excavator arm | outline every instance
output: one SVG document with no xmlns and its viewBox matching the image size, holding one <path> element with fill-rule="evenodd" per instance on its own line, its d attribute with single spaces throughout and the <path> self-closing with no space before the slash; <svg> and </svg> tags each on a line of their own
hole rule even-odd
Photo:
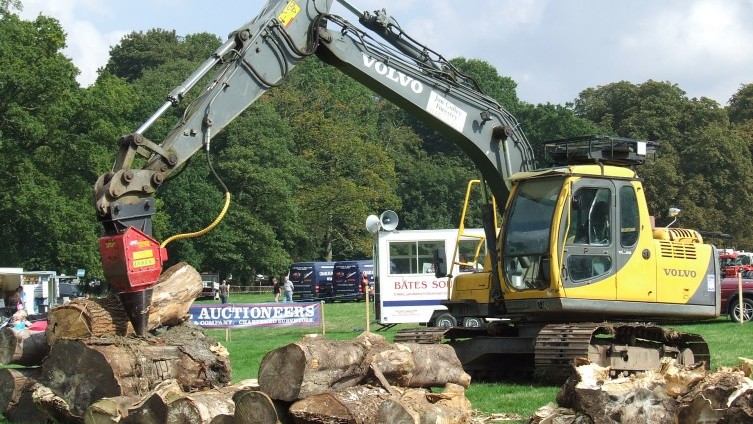
<svg viewBox="0 0 753 424">
<path fill-rule="evenodd" d="M 340 17 L 329 14 L 332 0 L 269 0 L 257 17 L 232 33 L 227 41 L 184 82 L 169 94 L 164 104 L 134 133 L 120 138 L 120 148 L 113 169 L 99 178 L 94 186 L 94 200 L 98 218 L 106 231 L 99 244 L 106 278 L 119 294 L 137 334 L 145 334 L 151 288 L 160 274 L 167 256 L 165 248 L 152 238 L 153 195 L 166 179 L 203 147 L 208 153 L 212 138 L 270 88 L 278 86 L 297 63 L 313 54 L 411 113 L 458 145 L 474 162 L 499 203 L 509 195 L 507 180 L 513 173 L 534 169 L 533 151 L 514 117 L 493 99 L 483 94 L 473 79 L 463 74 L 440 55 L 409 37 L 386 12 L 360 13 L 344 0 L 339 0 L 370 32 L 362 30 Z M 143 135 L 165 112 L 182 101 L 188 91 L 211 72 L 212 79 L 169 134 L 158 144 Z M 139 156 L 144 165 L 136 166 Z"/>
</svg>

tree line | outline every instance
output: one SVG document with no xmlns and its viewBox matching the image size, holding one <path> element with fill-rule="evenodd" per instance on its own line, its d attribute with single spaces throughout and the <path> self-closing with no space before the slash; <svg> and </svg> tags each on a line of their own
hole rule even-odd
<svg viewBox="0 0 753 424">
<path fill-rule="evenodd" d="M 466 182 L 478 176 L 474 167 L 458 148 L 422 123 L 333 68 L 311 58 L 294 68 L 284 84 L 271 90 L 213 139 L 211 161 L 234 198 L 227 216 L 217 228 L 203 237 L 177 241 L 169 245 L 170 262 L 187 261 L 200 270 L 232 274 L 236 282 L 247 283 L 257 274 L 282 274 L 293 261 L 369 258 L 372 238 L 364 229 L 365 217 L 389 209 L 397 211 L 402 229 L 457 228 Z M 91 189 L 98 176 L 110 170 L 120 135 L 131 133 L 163 103 L 166 96 L 221 44 L 219 37 L 206 33 L 184 35 L 161 29 L 130 33 L 110 49 L 110 58 L 91 87 L 81 87 L 75 79 L 79 71 L 62 52 L 67 37 L 56 19 L 42 15 L 30 21 L 18 17 L 19 2 L 0 0 L 0 231 L 0 265 L 72 273 L 83 267 L 91 277 L 102 277 L 97 241 L 102 231 L 95 218 Z M 484 61 L 456 57 L 452 63 L 476 79 L 484 91 L 513 113 L 540 155 L 545 140 L 597 133 L 659 141 L 658 160 L 641 168 L 650 209 L 660 223 L 669 206 L 683 209 L 677 226 L 732 235 L 730 239 L 709 239 L 714 244 L 753 250 L 753 220 L 748 218 L 747 207 L 752 205 L 753 84 L 743 82 L 726 106 L 704 97 L 690 99 L 678 85 L 667 81 L 620 82 L 584 89 L 574 101 L 565 105 L 525 103 L 517 98 L 515 82 Z M 202 155 L 197 155 L 158 192 L 154 227 L 156 239 L 204 228 L 221 210 L 224 195 Z M 159 119 L 145 136 L 160 141 L 183 113 L 180 106 Z"/>
</svg>

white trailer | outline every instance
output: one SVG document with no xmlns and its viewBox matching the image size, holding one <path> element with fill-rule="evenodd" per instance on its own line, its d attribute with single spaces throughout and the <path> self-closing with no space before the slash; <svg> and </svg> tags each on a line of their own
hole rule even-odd
<svg viewBox="0 0 753 424">
<path fill-rule="evenodd" d="M 456 275 L 473 272 L 482 268 L 486 254 L 484 229 L 466 229 L 462 233 L 457 250 L 458 229 L 385 231 L 379 232 L 375 252 L 376 316 L 379 323 L 383 325 L 391 325 L 403 323 L 425 323 L 429 322 L 435 310 L 447 310 L 439 301 L 448 299 L 452 279 L 435 277 L 433 261 L 435 249 L 444 249 L 445 257 L 454 262 L 452 274 Z"/>
</svg>

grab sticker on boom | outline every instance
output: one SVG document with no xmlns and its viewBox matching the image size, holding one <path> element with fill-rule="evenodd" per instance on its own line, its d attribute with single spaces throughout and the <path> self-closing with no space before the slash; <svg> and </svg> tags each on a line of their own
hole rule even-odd
<svg viewBox="0 0 753 424">
<path fill-rule="evenodd" d="M 368 68 L 372 68 L 379 74 L 399 84 L 404 87 L 409 87 L 414 93 L 419 94 L 423 92 L 424 88 L 421 82 L 391 67 L 385 63 L 370 57 L 362 52 L 364 65 Z"/>
</svg>

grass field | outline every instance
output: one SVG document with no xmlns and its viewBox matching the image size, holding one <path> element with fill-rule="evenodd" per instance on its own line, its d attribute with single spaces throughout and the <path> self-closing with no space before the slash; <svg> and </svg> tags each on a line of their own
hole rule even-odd
<svg viewBox="0 0 753 424">
<path fill-rule="evenodd" d="M 320 332 L 316 327 L 279 327 L 271 328 L 236 329 L 229 331 L 230 340 L 225 342 L 226 330 L 207 330 L 209 334 L 222 343 L 229 351 L 235 381 L 248 378 L 256 378 L 260 362 L 265 353 L 273 349 L 299 340 L 304 334 Z M 475 409 L 485 413 L 507 413 L 527 417 L 540 407 L 554 400 L 559 387 L 527 384 L 495 383 L 473 383 L 467 393 Z M 681 331 L 699 334 L 708 342 L 712 357 L 712 368 L 723 366 L 733 366 L 739 363 L 738 357 L 753 357 L 753 330 L 749 324 L 734 323 L 725 317 L 710 322 L 675 325 L 671 326 Z M 365 303 L 336 303 L 325 305 L 325 330 L 327 338 L 340 340 L 354 338 L 365 330 Z M 271 295 L 232 295 L 230 301 L 234 303 L 258 303 L 272 301 Z M 372 322 L 370 330 L 383 335 L 390 341 L 399 329 L 414 326 L 410 325 L 399 326 L 379 332 L 380 327 Z"/>
</svg>

